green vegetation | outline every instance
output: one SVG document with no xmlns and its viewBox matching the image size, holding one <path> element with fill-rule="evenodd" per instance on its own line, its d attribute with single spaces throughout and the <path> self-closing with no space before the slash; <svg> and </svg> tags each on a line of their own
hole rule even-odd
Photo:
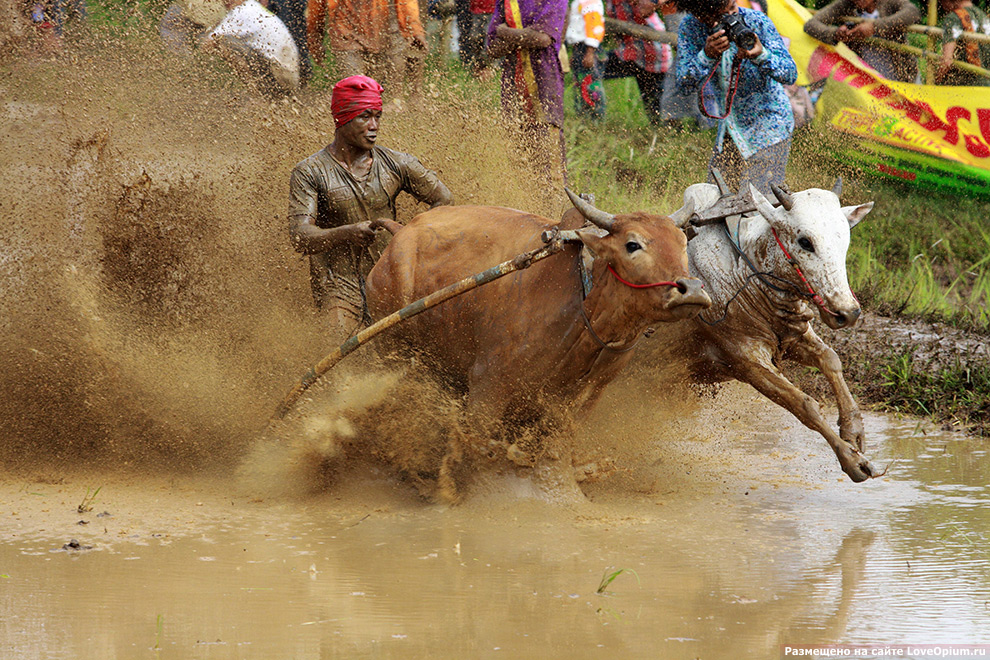
<svg viewBox="0 0 990 660">
<path fill-rule="evenodd" d="M 92 493 L 88 487 L 85 496 L 77 507 L 78 513 L 85 513 L 91 511 L 102 486 L 99 486 Z"/>
<path fill-rule="evenodd" d="M 940 365 L 916 359 L 907 351 L 880 357 L 860 355 L 854 356 L 849 375 L 854 381 L 862 383 L 858 392 L 863 400 L 877 404 L 880 409 L 923 416 L 935 422 L 947 422 L 971 428 L 971 432 L 984 436 L 990 434 L 990 364 L 969 365 L 958 359 L 950 364 Z"/>
<path fill-rule="evenodd" d="M 606 591 L 609 585 L 620 575 L 625 572 L 633 574 L 639 583 L 638 574 L 632 569 L 622 569 L 612 570 L 606 569 L 600 581 L 598 588 L 596 589 L 596 593 L 600 595 L 606 595 L 611 592 Z"/>
</svg>

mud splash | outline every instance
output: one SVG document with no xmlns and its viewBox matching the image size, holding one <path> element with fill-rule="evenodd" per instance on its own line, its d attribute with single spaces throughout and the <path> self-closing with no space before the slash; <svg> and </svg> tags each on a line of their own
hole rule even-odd
<svg viewBox="0 0 990 660">
<path fill-rule="evenodd" d="M 403 377 L 404 369 L 362 371 L 372 360 L 334 373 L 278 450 L 254 447 L 276 402 L 305 369 L 331 349 L 309 301 L 306 261 L 288 245 L 285 216 L 288 174 L 294 164 L 330 140 L 329 93 L 311 90 L 300 100 L 271 105 L 254 98 L 208 60 L 176 58 L 140 40 L 83 42 L 57 62 L 17 59 L 2 82 L 2 168 L 7 184 L 0 196 L 9 227 L 0 241 L 0 272 L 3 276 L 0 322 L 7 338 L 0 350 L 0 460 L 8 470 L 97 465 L 156 471 L 230 471 L 246 456 L 243 472 L 279 491 L 297 479 L 303 492 L 337 482 L 348 459 L 369 459 L 396 466 L 398 477 L 416 483 L 425 497 L 457 501 L 468 488 L 473 467 L 483 463 L 515 465 L 562 452 L 508 428 L 467 428 L 459 416 L 460 401 L 424 378 Z M 534 189 L 525 161 L 509 147 L 493 108 L 430 82 L 419 99 L 387 96 L 383 143 L 415 155 L 440 174 L 459 202 L 500 204 L 557 217 L 566 206 L 562 191 Z M 590 475 L 604 455 L 594 455 L 597 439 L 582 449 Z M 420 210 L 409 196 L 401 196 L 399 215 L 407 220 Z M 570 434 L 571 420 L 551 419 L 545 426 L 559 436 Z M 507 445 L 528 448 L 514 463 L 504 455 Z"/>
</svg>

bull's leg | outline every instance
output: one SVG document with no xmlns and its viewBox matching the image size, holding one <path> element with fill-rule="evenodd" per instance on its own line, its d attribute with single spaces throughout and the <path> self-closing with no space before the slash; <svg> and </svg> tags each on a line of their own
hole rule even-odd
<svg viewBox="0 0 990 660">
<path fill-rule="evenodd" d="M 839 427 L 840 437 L 861 451 L 865 450 L 865 438 L 861 412 L 848 387 L 842 372 L 842 365 L 838 355 L 810 328 L 800 339 L 790 347 L 787 356 L 801 364 L 819 369 L 828 380 L 835 396 L 839 412 Z"/>
<path fill-rule="evenodd" d="M 811 397 L 792 384 L 772 363 L 769 356 L 751 350 L 747 352 L 748 359 L 738 360 L 734 375 L 737 379 L 750 384 L 766 397 L 791 412 L 806 426 L 822 435 L 833 449 L 844 472 L 855 482 L 861 482 L 874 475 L 875 471 L 866 458 L 859 453 L 856 447 L 841 438 L 831 427 L 822 416 L 819 404 Z"/>
</svg>

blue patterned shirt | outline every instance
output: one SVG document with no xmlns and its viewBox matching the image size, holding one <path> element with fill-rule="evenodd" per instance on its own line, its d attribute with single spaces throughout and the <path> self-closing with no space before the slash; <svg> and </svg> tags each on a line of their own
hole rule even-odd
<svg viewBox="0 0 990 660">
<path fill-rule="evenodd" d="M 793 112 L 784 86 L 795 83 L 797 76 L 796 65 L 779 33 L 770 19 L 761 12 L 740 6 L 739 13 L 748 27 L 756 33 L 763 46 L 763 52 L 756 59 L 743 59 L 737 91 L 729 116 L 719 122 L 716 150 L 721 151 L 727 131 L 742 156 L 747 159 L 758 151 L 790 138 L 794 127 Z M 733 59 L 739 49 L 733 43 L 718 61 L 709 58 L 703 51 L 710 29 L 689 13 L 680 23 L 678 35 L 677 86 L 685 93 L 695 92 L 716 64 L 720 67 L 711 81 L 717 83 L 717 90 L 710 84 L 705 90 L 706 108 L 711 115 L 724 115 L 725 98 L 730 79 Z"/>
</svg>

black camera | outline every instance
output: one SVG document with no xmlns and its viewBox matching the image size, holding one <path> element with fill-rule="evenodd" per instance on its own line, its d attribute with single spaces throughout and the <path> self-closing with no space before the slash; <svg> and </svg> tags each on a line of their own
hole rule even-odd
<svg viewBox="0 0 990 660">
<path fill-rule="evenodd" d="M 757 40 L 755 32 L 747 26 L 742 17 L 737 13 L 727 13 L 721 17 L 713 32 L 724 30 L 726 36 L 742 50 L 747 51 L 751 50 L 756 46 Z"/>
</svg>

